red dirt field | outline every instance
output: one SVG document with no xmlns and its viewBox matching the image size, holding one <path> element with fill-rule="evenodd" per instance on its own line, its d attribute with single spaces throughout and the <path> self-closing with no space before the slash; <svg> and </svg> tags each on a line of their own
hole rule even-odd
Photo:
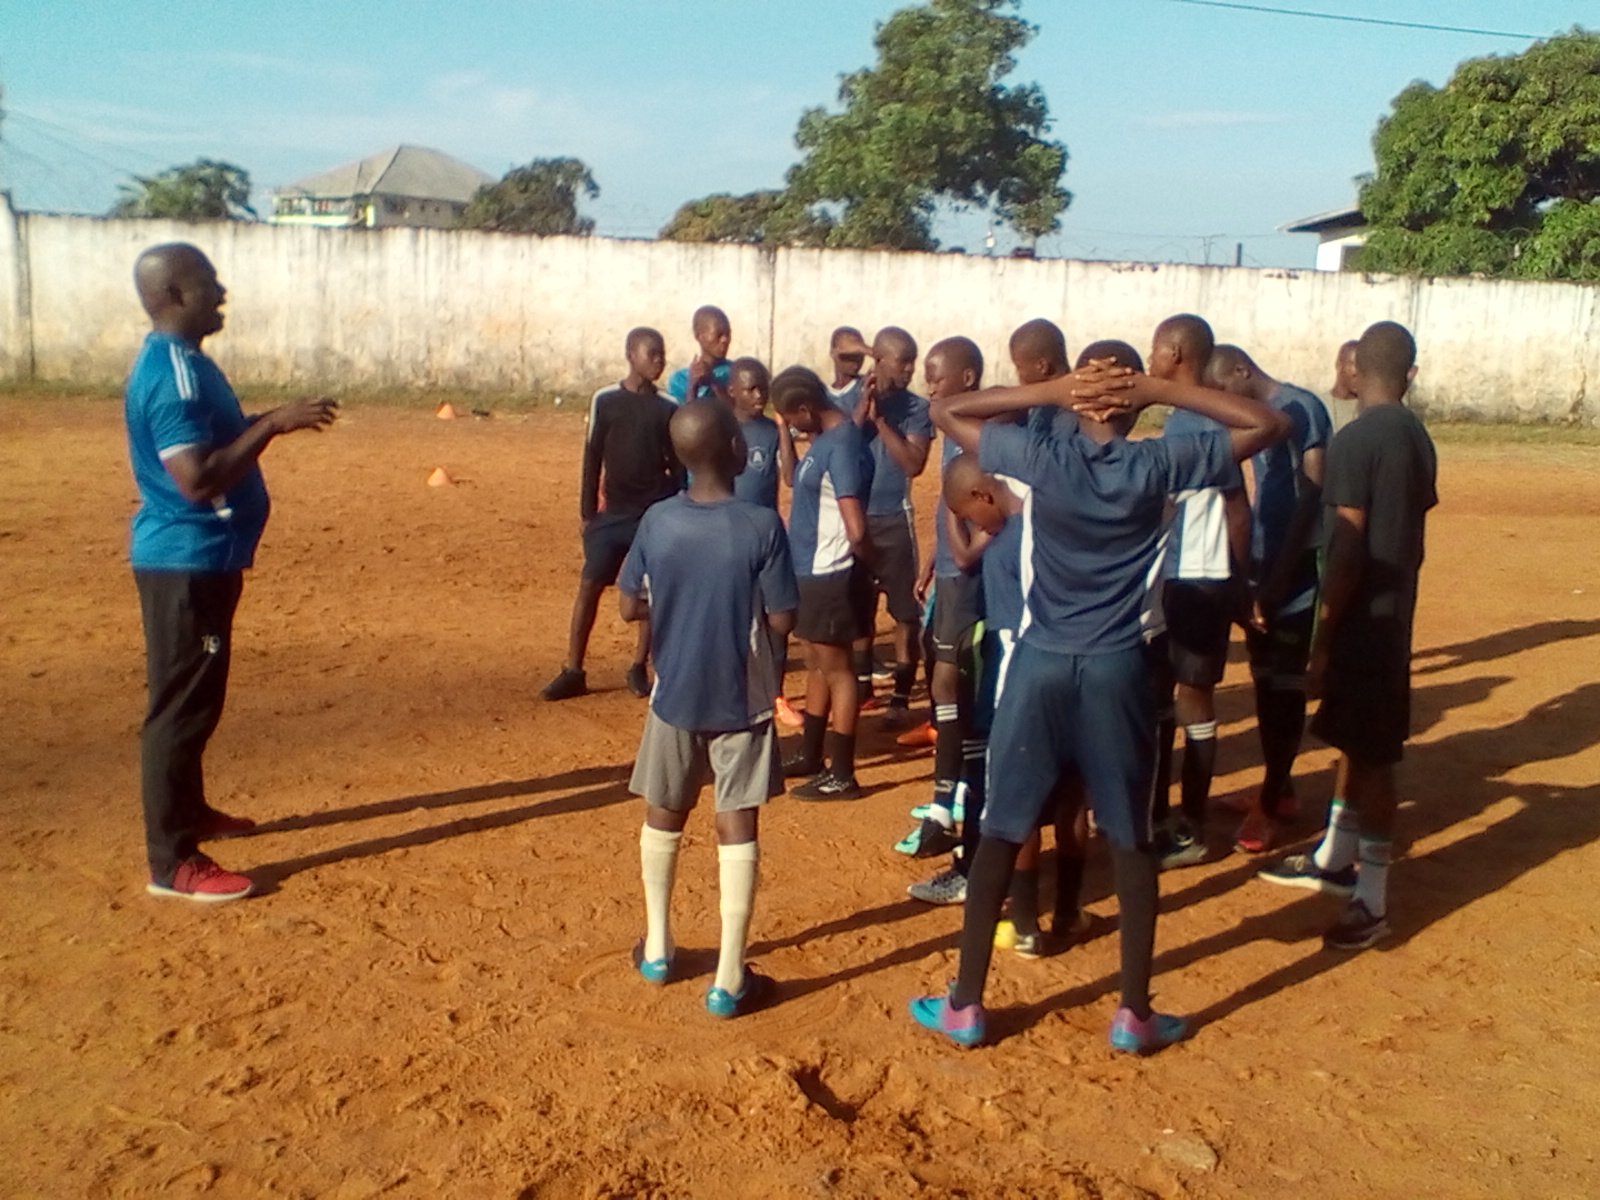
<svg viewBox="0 0 1600 1200">
<path fill-rule="evenodd" d="M 146 897 L 136 784 L 143 651 L 125 546 L 134 500 L 117 405 L 99 399 L 0 397 L 0 588 L 6 736 L 0 746 L 0 815 L 9 849 L 0 872 L 0 1190 L 11 1196 L 1035 1197 L 1587 1197 L 1600 1194 L 1600 893 L 1600 453 L 1587 448 L 1445 443 L 1418 629 L 1415 741 L 1407 762 L 1390 942 L 1350 958 L 1321 949 L 1333 902 L 1259 885 L 1240 856 L 1164 877 L 1157 985 L 1161 1006 L 1197 1018 L 1194 1040 L 1144 1062 L 1111 1056 L 1104 1037 L 1115 1003 L 1115 905 L 1098 855 L 1088 884 L 1098 937 L 1038 963 L 998 953 L 989 993 L 999 1044 L 961 1053 L 913 1027 L 904 1005 L 952 976 L 959 911 L 918 906 L 904 892 L 927 868 L 892 853 L 931 766 L 867 723 L 861 803 L 810 808 L 780 798 L 768 810 L 752 958 L 781 983 L 775 1007 L 724 1025 L 702 1011 L 718 929 L 714 840 L 704 813 L 686 836 L 675 914 L 691 980 L 648 990 L 627 963 L 643 922 L 636 847 L 641 811 L 624 786 L 644 711 L 621 687 L 631 636 L 607 600 L 589 664 L 598 695 L 554 706 L 536 696 L 559 662 L 579 559 L 575 498 L 581 423 L 563 412 L 450 423 L 398 408 L 356 407 L 328 434 L 285 439 L 265 459 L 277 509 L 240 611 L 230 705 L 207 761 L 213 802 L 264 822 L 258 836 L 214 847 L 224 865 L 254 872 L 266 895 L 213 910 Z M 1225 684 L 1219 795 L 1253 785 L 1257 760 L 1246 678 L 1236 661 Z M 1331 789 L 1330 752 L 1313 746 L 1301 759 L 1299 794 L 1318 812 Z M 449 489 L 423 485 L 437 465 L 461 481 Z"/>
</svg>

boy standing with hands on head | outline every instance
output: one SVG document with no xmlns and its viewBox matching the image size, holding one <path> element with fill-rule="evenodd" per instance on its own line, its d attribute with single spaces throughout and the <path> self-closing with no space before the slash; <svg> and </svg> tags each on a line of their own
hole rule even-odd
<svg viewBox="0 0 1600 1200">
<path fill-rule="evenodd" d="M 664 342 L 658 331 L 640 326 L 630 331 L 624 344 L 629 371 L 620 384 L 596 392 L 591 402 L 584 452 L 580 493 L 580 515 L 584 554 L 582 577 L 572 611 L 567 658 L 559 675 L 541 692 L 544 700 L 557 701 L 584 695 L 588 691 L 584 662 L 602 591 L 615 583 L 643 516 L 651 506 L 680 491 L 684 472 L 673 452 L 667 426 L 675 407 L 655 388 L 665 366 Z M 650 694 L 647 664 L 650 641 L 648 623 L 640 625 L 634 661 L 626 677 L 631 692 L 642 699 Z"/>
<path fill-rule="evenodd" d="M 781 788 L 771 701 L 777 687 L 771 635 L 788 634 L 799 601 L 788 542 L 777 512 L 736 498 L 733 481 L 745 466 L 745 450 L 736 420 L 722 403 L 710 399 L 687 401 L 671 419 L 672 446 L 693 477 L 688 489 L 647 512 L 621 574 L 622 614 L 627 621 L 649 621 L 658 676 L 630 786 L 649 806 L 639 839 L 648 931 L 635 952 L 635 965 L 647 981 L 662 985 L 671 975 L 673 952 L 669 914 L 681 833 L 705 783 L 714 784 L 723 936 L 716 974 L 704 1004 L 712 1016 L 724 1018 L 742 1015 L 761 1003 L 769 982 L 745 965 L 744 956 L 758 875 L 758 811 Z"/>
</svg>

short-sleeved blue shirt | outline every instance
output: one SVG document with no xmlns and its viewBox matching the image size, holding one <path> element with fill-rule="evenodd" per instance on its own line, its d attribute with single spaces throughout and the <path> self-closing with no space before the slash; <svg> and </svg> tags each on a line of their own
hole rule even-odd
<svg viewBox="0 0 1600 1200">
<path fill-rule="evenodd" d="M 1020 514 L 1007 520 L 1000 532 L 984 548 L 981 560 L 985 630 L 990 631 L 1005 631 L 1015 634 L 1021 623 L 1024 604 L 1021 579 L 1021 553 L 1025 515 Z"/>
<path fill-rule="evenodd" d="M 852 415 L 859 401 L 864 386 L 865 376 L 859 376 L 842 388 L 838 388 L 828 385 L 828 392 L 831 402 L 848 415 Z"/>
<path fill-rule="evenodd" d="M 941 493 L 935 513 L 935 528 L 936 536 L 934 568 L 936 577 L 951 578 L 962 574 L 953 557 L 946 526 L 947 507 Z M 952 460 L 960 455 L 961 447 L 952 439 L 946 438 L 943 445 L 941 460 L 941 476 Z"/>
<path fill-rule="evenodd" d="M 799 602 L 788 540 L 777 512 L 736 499 L 702 504 L 681 493 L 650 508 L 643 517 L 618 581 L 624 593 L 649 599 L 652 649 L 657 676 L 650 703 L 661 720 L 678 728 L 700 732 L 725 732 L 743 729 L 770 718 L 779 680 L 766 625 L 767 613 L 795 611 Z"/>
<path fill-rule="evenodd" d="M 815 437 L 807 454 L 797 463 L 790 516 L 790 536 L 797 574 L 801 577 L 825 576 L 850 569 L 855 561 L 838 503 L 841 498 L 854 498 L 865 502 L 871 486 L 875 466 L 862 431 L 848 420 Z"/>
<path fill-rule="evenodd" d="M 1229 469 L 1218 485 L 1179 489 L 1173 496 L 1176 506 L 1172 527 L 1171 546 L 1165 565 L 1165 577 L 1196 581 L 1227 581 L 1233 573 L 1223 493 L 1244 489 L 1242 472 L 1229 456 Z M 1213 420 L 1188 410 L 1179 409 L 1169 412 L 1162 434 L 1163 439 L 1183 439 L 1200 435 L 1227 434 L 1225 427 Z"/>
<path fill-rule="evenodd" d="M 688 400 L 689 368 L 685 367 L 673 372 L 668 381 L 667 394 L 674 404 L 681 406 Z M 729 386 L 731 378 L 731 360 L 723 359 L 712 368 L 711 377 L 717 384 L 724 388 Z M 706 398 L 713 395 L 712 388 L 703 382 L 698 389 L 697 398 Z"/>
<path fill-rule="evenodd" d="M 1074 655 L 1119 652 L 1141 645 L 1140 612 L 1148 584 L 1147 576 L 1158 549 L 1167 494 L 1215 484 L 1236 469 L 1225 432 L 1130 442 L 1118 437 L 1102 445 L 1083 435 L 1076 421 L 1063 420 L 1044 430 L 992 423 L 985 426 L 980 441 L 980 464 L 986 471 L 1013 477 L 1033 489 L 1023 512 L 1021 569 L 1024 603 L 1020 637 L 1041 649 Z"/>
<path fill-rule="evenodd" d="M 1285 543 L 1300 497 L 1299 478 L 1306 451 L 1326 449 L 1332 437 L 1332 423 L 1325 406 L 1315 394 L 1289 384 L 1282 384 L 1271 402 L 1272 407 L 1290 418 L 1291 430 L 1288 438 L 1258 453 L 1251 460 L 1255 478 L 1252 532 L 1252 557 L 1257 566 L 1265 569 L 1275 562 Z"/>
<path fill-rule="evenodd" d="M 775 510 L 778 506 L 780 470 L 779 457 L 779 429 L 774 420 L 762 414 L 740 423 L 739 428 L 746 442 L 748 454 L 744 471 L 734 478 L 734 494 L 740 499 Z"/>
<path fill-rule="evenodd" d="M 251 566 L 269 514 L 270 502 L 261 470 L 254 464 L 225 495 L 203 503 L 186 500 L 164 464 L 171 456 L 189 447 L 205 451 L 228 444 L 250 427 L 236 396 L 219 367 L 195 345 L 171 334 L 149 334 L 130 374 L 125 393 L 125 414 L 133 472 L 142 503 L 132 522 L 131 565 L 140 570 L 203 572 L 242 570 Z"/>
<path fill-rule="evenodd" d="M 874 463 L 873 485 L 865 509 L 869 516 L 893 515 L 910 509 L 910 481 L 878 435 L 875 425 L 869 424 L 863 431 L 868 441 Z M 908 390 L 902 389 L 879 397 L 877 404 L 879 414 L 903 437 L 920 436 L 930 441 L 936 436 L 928 400 Z M 853 415 L 861 399 L 861 388 L 857 387 L 834 401 L 843 409 Z"/>
</svg>

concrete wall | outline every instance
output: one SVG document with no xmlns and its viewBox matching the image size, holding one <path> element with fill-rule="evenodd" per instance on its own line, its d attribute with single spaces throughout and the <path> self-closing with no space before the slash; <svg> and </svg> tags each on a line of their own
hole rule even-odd
<svg viewBox="0 0 1600 1200">
<path fill-rule="evenodd" d="M 1416 401 L 1437 417 L 1600 423 L 1600 405 L 1588 388 L 1600 371 L 1595 288 L 1565 284 L 1409 279 L 1322 272 L 755 248 L 411 230 L 335 230 L 235 223 L 197 225 L 32 215 L 16 218 L 0 204 L 0 372 L 8 377 L 102 383 L 120 380 L 145 328 L 130 285 L 131 265 L 141 248 L 165 240 L 192 240 L 210 254 L 230 291 L 227 329 L 207 345 L 236 381 L 337 389 L 380 386 L 566 391 L 581 395 L 621 375 L 623 335 L 634 324 L 654 325 L 665 333 L 674 367 L 693 355 L 688 317 L 702 303 L 719 303 L 732 317 L 735 353 L 755 353 L 777 367 L 798 361 L 825 367 L 828 335 L 837 324 L 906 326 L 926 347 L 942 336 L 965 332 L 985 350 L 993 383 L 1014 379 L 1005 350 L 1010 329 L 1036 315 L 1062 322 L 1074 350 L 1096 337 L 1120 337 L 1144 349 L 1157 321 L 1180 310 L 1206 314 L 1222 340 L 1243 344 L 1272 373 L 1322 391 L 1338 345 L 1380 318 L 1402 320 L 1417 334 L 1422 354 Z"/>
</svg>

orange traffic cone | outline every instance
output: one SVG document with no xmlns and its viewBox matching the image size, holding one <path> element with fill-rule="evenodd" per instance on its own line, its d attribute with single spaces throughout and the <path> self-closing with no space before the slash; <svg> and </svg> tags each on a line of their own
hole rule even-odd
<svg viewBox="0 0 1600 1200">
<path fill-rule="evenodd" d="M 436 411 L 436 417 L 439 419 L 452 420 L 457 419 L 459 415 L 453 405 L 449 402 L 443 402 Z"/>
<path fill-rule="evenodd" d="M 427 485 L 431 487 L 445 487 L 452 486 L 455 482 L 443 467 L 438 467 L 428 476 Z"/>
</svg>

